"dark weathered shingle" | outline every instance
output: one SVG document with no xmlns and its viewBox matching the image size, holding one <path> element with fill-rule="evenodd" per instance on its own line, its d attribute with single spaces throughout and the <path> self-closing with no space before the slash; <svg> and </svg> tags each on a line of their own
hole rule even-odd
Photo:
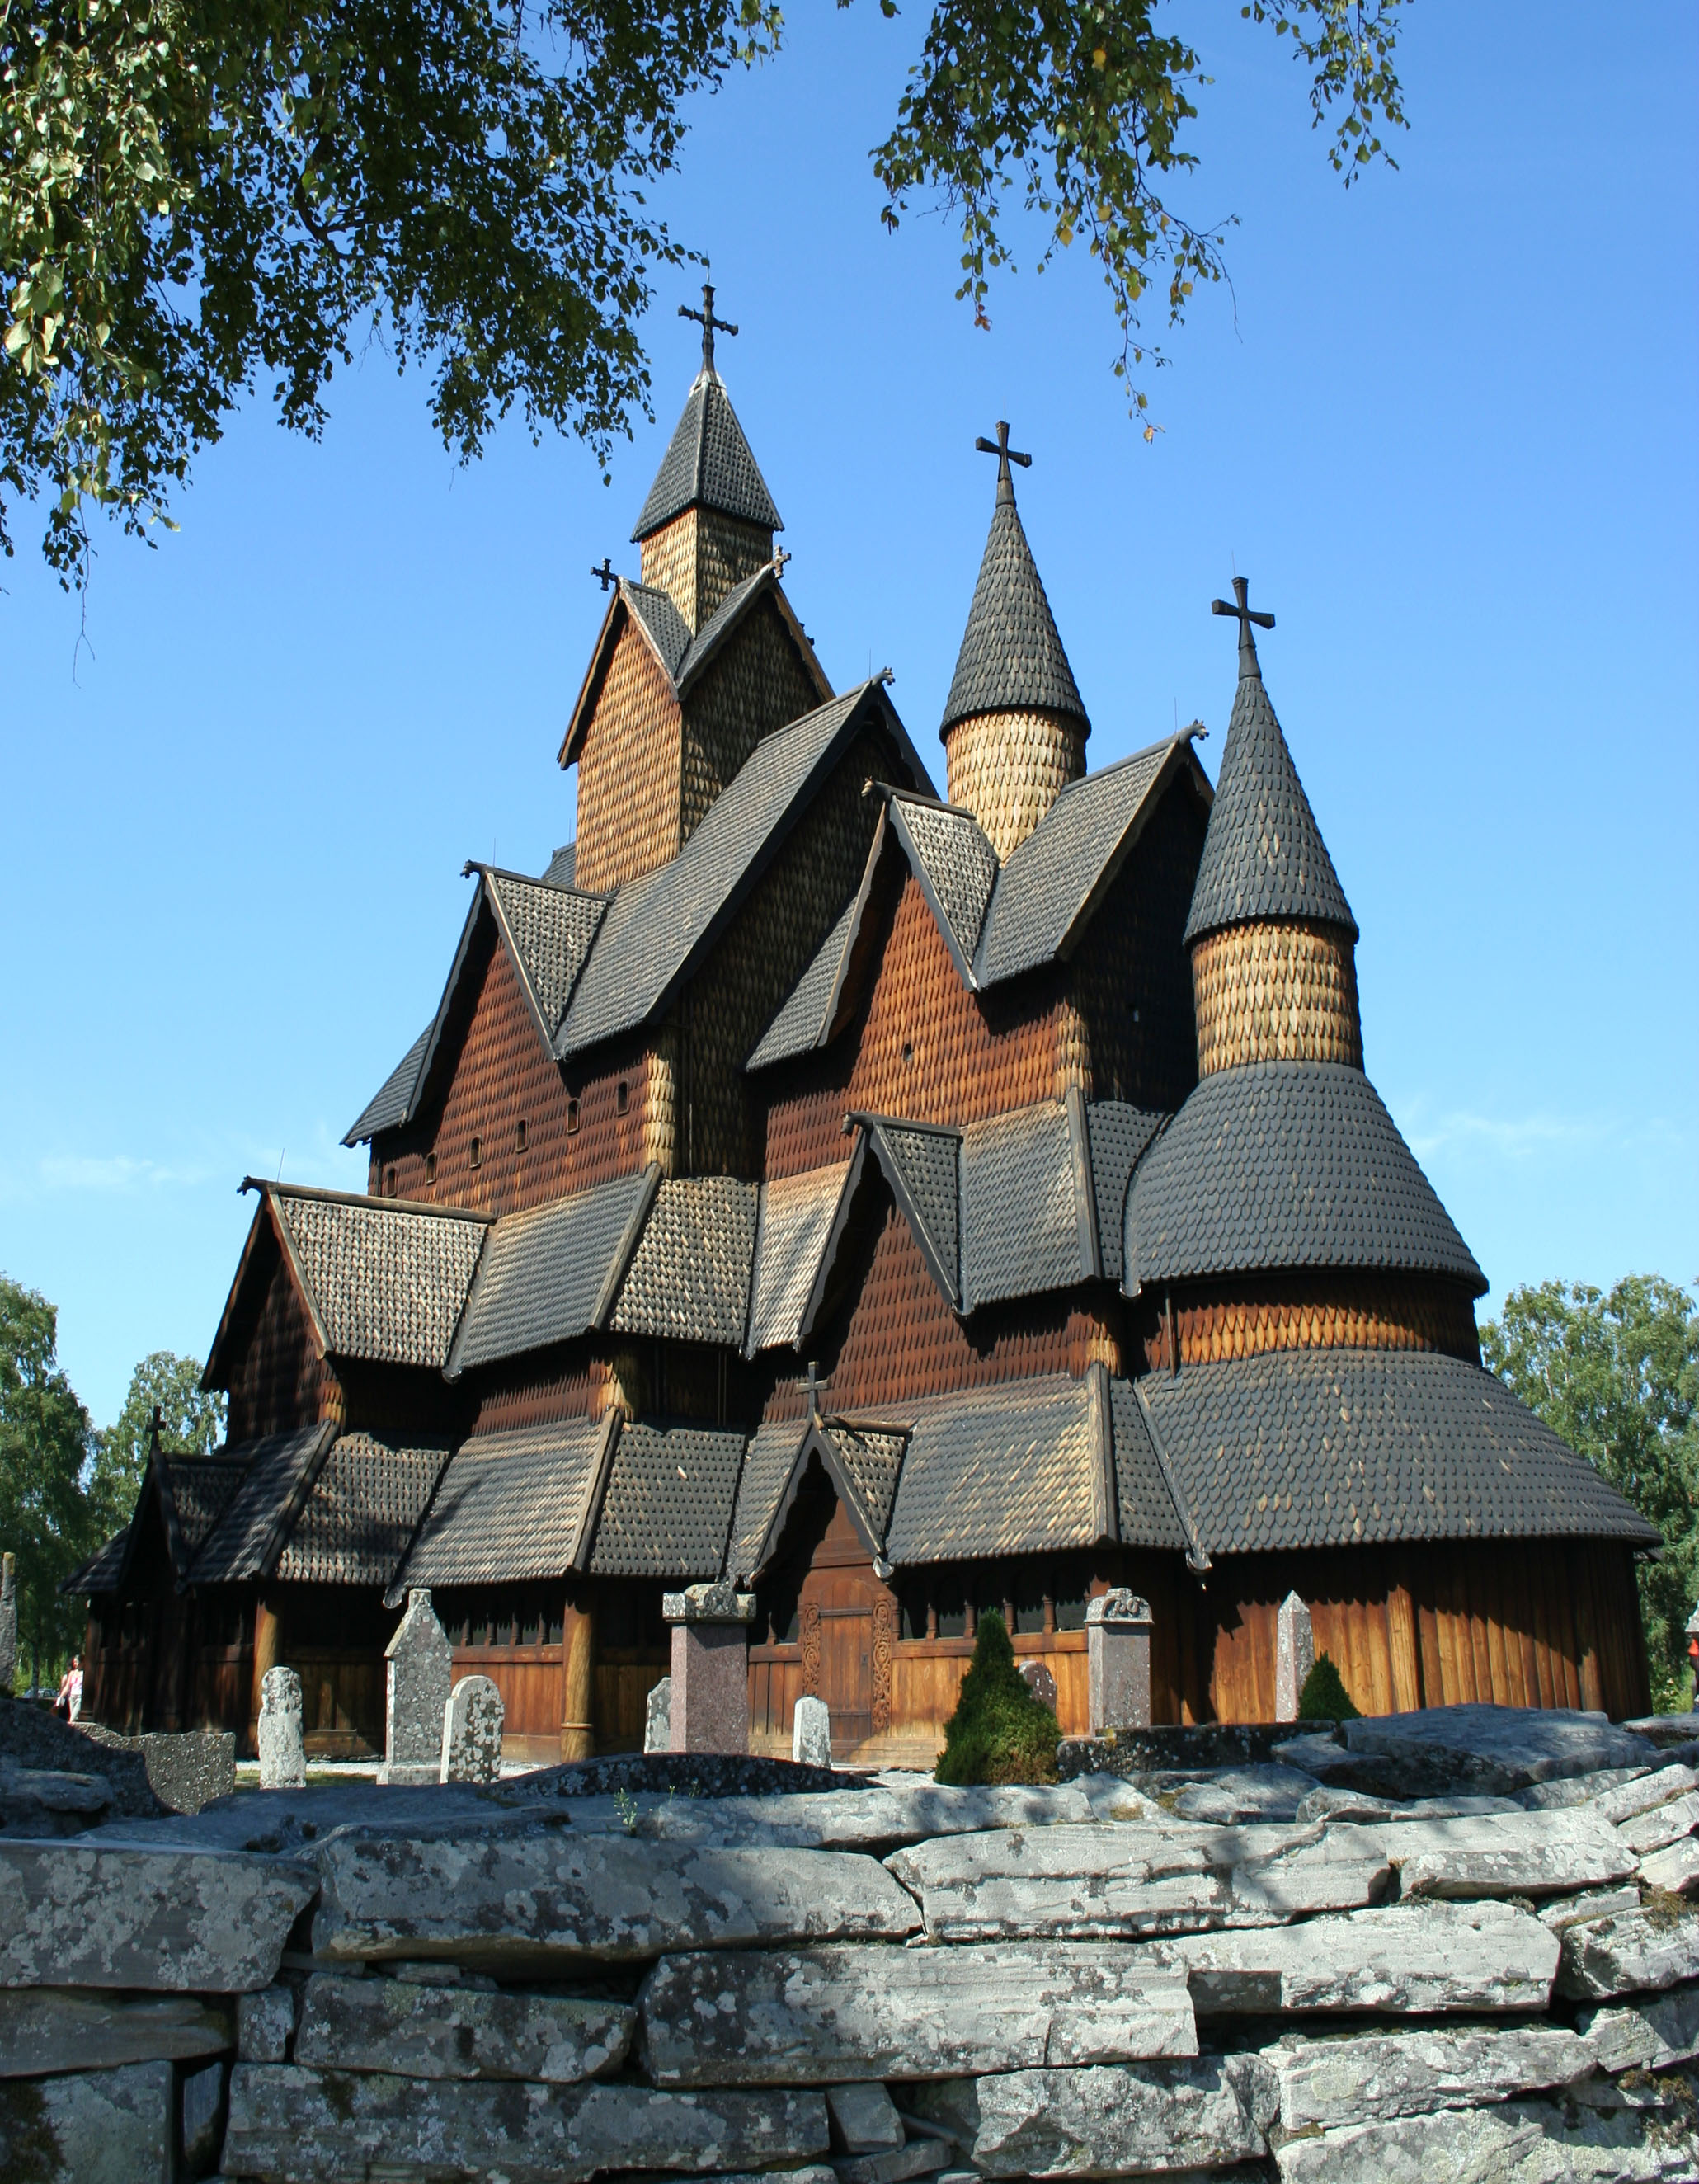
<svg viewBox="0 0 1699 2184">
<path fill-rule="evenodd" d="M 659 1183 L 659 1168 L 654 1167 L 504 1219 L 494 1227 L 447 1369 L 454 1378 L 469 1368 L 582 1334 L 606 1321 Z"/>
<path fill-rule="evenodd" d="M 758 1187 L 728 1176 L 663 1180 L 608 1323 L 616 1332 L 741 1346 L 746 1329 L 758 1202 Z"/>
<path fill-rule="evenodd" d="M 541 878 L 545 884 L 571 889 L 576 884 L 576 840 L 556 849 Z"/>
<path fill-rule="evenodd" d="M 342 1143 L 349 1147 L 365 1141 L 383 1131 L 398 1127 L 409 1117 L 420 1072 L 437 1022 L 435 1017 L 421 1032 L 348 1131 Z"/>
<path fill-rule="evenodd" d="M 1436 1273 L 1457 1279 L 1479 1295 L 1488 1284 L 1373 1087 L 1361 1072 L 1344 1064 L 1278 1061 L 1223 1070 L 1204 1078 L 1139 1164 L 1127 1199 L 1123 1288 L 1135 1295 L 1141 1285 L 1223 1273 L 1299 1267 L 1373 1268 Z"/>
<path fill-rule="evenodd" d="M 889 813 L 916 876 L 965 983 L 972 983 L 974 957 L 998 873 L 997 855 L 972 813 L 895 794 L 889 800 Z"/>
<path fill-rule="evenodd" d="M 1154 792 L 1190 749 L 1185 738 L 1177 738 L 1150 748 L 1065 787 L 1033 833 L 1013 849 L 998 875 L 977 950 L 974 976 L 986 988 L 1052 960 L 1065 950 L 1083 911 L 1100 898 L 1155 801 Z"/>
<path fill-rule="evenodd" d="M 75 1597 L 111 1593 L 117 1590 L 130 1535 L 127 1525 L 59 1582 L 57 1590 L 63 1595 Z"/>
<path fill-rule="evenodd" d="M 389 1206 L 378 1201 L 359 1201 L 267 1185 L 272 1203 L 287 1233 L 290 1247 L 329 1352 L 344 1357 L 437 1368 L 445 1364 L 483 1244 L 487 1224 L 482 1217 Z"/>
<path fill-rule="evenodd" d="M 175 1540 L 185 1555 L 178 1574 L 187 1577 L 190 1563 L 237 1492 L 248 1469 L 247 1457 L 227 1448 L 207 1456 L 164 1452 L 160 1460 L 165 1488 L 172 1505 Z"/>
<path fill-rule="evenodd" d="M 883 1549 L 887 1535 L 908 1437 L 905 1432 L 833 1417 L 822 1422 L 822 1431 L 829 1440 L 840 1470 L 855 1499 L 872 1539 Z"/>
<path fill-rule="evenodd" d="M 1189 1552 L 1195 1544 L 1181 1517 L 1151 1438 L 1145 1415 L 1131 1383 L 1118 1379 L 1111 1382 L 1120 1538 L 1125 1545 Z"/>
<path fill-rule="evenodd" d="M 765 1349 L 795 1343 L 799 1338 L 855 1163 L 848 1161 L 762 1184 L 746 1353 L 751 1357 Z"/>
<path fill-rule="evenodd" d="M 449 1457 L 447 1447 L 391 1447 L 362 1432 L 343 1436 L 332 1446 L 287 1536 L 273 1574 L 279 1581 L 388 1587 Z"/>
<path fill-rule="evenodd" d="M 620 594 L 649 638 L 670 680 L 676 684 L 691 644 L 691 630 L 667 591 L 631 579 L 621 578 Z"/>
<path fill-rule="evenodd" d="M 1437 1353 L 1333 1350 L 1275 1351 L 1239 1360 L 1185 1366 L 1176 1378 L 1154 1373 L 1135 1384 L 1156 1434 L 1173 1465 L 1206 1552 L 1220 1554 L 1382 1542 L 1563 1535 L 1615 1538 L 1641 1547 L 1656 1545 L 1660 1535 L 1490 1374 L 1468 1362 Z"/>
<path fill-rule="evenodd" d="M 607 908 L 606 899 L 492 871 L 485 878 L 513 944 L 513 951 L 551 1039 L 557 1029 Z"/>
<path fill-rule="evenodd" d="M 832 1006 L 855 923 L 858 898 L 851 897 L 814 958 L 747 1059 L 744 1068 L 753 1071 L 814 1049 L 823 1042 L 830 1026 Z"/>
<path fill-rule="evenodd" d="M 589 1566 L 593 1574 L 704 1580 L 718 1576 L 730 1529 L 744 1446 L 742 1433 L 692 1425 L 664 1426 L 640 1421 L 625 1427 L 615 1453 Z"/>
<path fill-rule="evenodd" d="M 876 726 L 892 739 L 918 783 L 924 776 L 881 685 L 873 682 L 764 737 L 675 858 L 620 889 L 604 921 L 556 1042 L 563 1058 L 643 1022 L 666 1002 L 690 967 L 723 929 L 856 733 Z"/>
<path fill-rule="evenodd" d="M 1086 714 L 1011 494 L 1000 491 L 942 722 L 944 731 L 961 719 L 1000 710 L 1048 709 L 1086 723 Z"/>
<path fill-rule="evenodd" d="M 225 1452 L 231 1461 L 241 1460 L 243 1475 L 236 1492 L 208 1534 L 194 1561 L 191 1577 L 196 1585 L 240 1582 L 270 1574 L 293 1521 L 312 1486 L 320 1462 L 337 1435 L 335 1423 L 327 1421 L 236 1446 Z"/>
<path fill-rule="evenodd" d="M 463 1444 L 448 1465 L 390 1596 L 398 1600 L 408 1587 L 486 1585 L 560 1578 L 584 1565 L 610 1437 L 617 1429 L 617 1419 L 580 1418 L 478 1436 Z"/>
<path fill-rule="evenodd" d="M 725 387 L 717 374 L 705 370 L 693 384 L 683 411 L 641 511 L 632 537 L 638 542 L 693 505 L 708 508 L 769 530 L 783 529 L 783 523 L 751 452 Z"/>
<path fill-rule="evenodd" d="M 1088 1112 L 1092 1172 L 1096 1198 L 1098 1235 L 1104 1275 L 1118 1282 L 1122 1274 L 1124 1213 L 1128 1185 L 1136 1166 L 1160 1128 L 1169 1119 L 1165 1114 L 1116 1101 L 1090 1102 Z"/>
<path fill-rule="evenodd" d="M 855 1118 L 865 1128 L 903 1213 L 907 1217 L 936 1279 L 952 1306 L 960 1306 L 961 1295 L 959 1132 L 883 1117 L 857 1115 Z"/>
<path fill-rule="evenodd" d="M 1344 927 L 1355 936 L 1356 927 L 1260 675 L 1247 675 L 1239 680 L 1184 938 L 1189 942 L 1220 927 L 1253 919 L 1318 921 Z"/>
<path fill-rule="evenodd" d="M 809 1430 L 806 1420 L 792 1419 L 762 1424 L 748 1445 L 737 1488 L 734 1514 L 723 1573 L 739 1584 L 753 1576 L 758 1557 L 790 1478 L 797 1454 Z"/>
<path fill-rule="evenodd" d="M 1078 1283 L 1091 1272 L 1083 1261 L 1080 1216 L 1067 1109 L 1058 1100 L 1007 1112 L 964 1129 L 961 1150 L 962 1309 L 969 1312 L 990 1301 L 1028 1295 Z"/>
<path fill-rule="evenodd" d="M 1089 1384 L 1057 1374 L 932 1398 L 903 1407 L 912 1426 L 888 1536 L 888 1556 L 896 1565 L 986 1557 L 1089 1545 L 1098 1537 L 1100 1452 Z"/>
</svg>

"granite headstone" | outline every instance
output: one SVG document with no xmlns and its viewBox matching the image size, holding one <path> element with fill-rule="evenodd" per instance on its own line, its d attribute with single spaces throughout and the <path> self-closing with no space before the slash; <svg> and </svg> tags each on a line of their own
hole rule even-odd
<svg viewBox="0 0 1699 2184">
<path fill-rule="evenodd" d="M 410 1589 L 406 1612 L 387 1649 L 386 1758 L 378 1776 L 381 1783 L 419 1785 L 439 1781 L 444 1713 L 451 1695 L 452 1647 L 432 1608 L 429 1589 Z"/>
<path fill-rule="evenodd" d="M 499 1778 L 501 1766 L 504 1707 L 499 1689 L 490 1677 L 475 1674 L 455 1681 L 443 1712 L 439 1780 L 488 1782 Z"/>
<path fill-rule="evenodd" d="M 802 1696 L 796 1700 L 794 1713 L 792 1759 L 797 1763 L 828 1768 L 833 1764 L 829 1709 L 824 1701 L 815 1696 Z"/>
<path fill-rule="evenodd" d="M 262 1681 L 261 1707 L 257 1730 L 260 1786 L 263 1790 L 295 1789 L 305 1786 L 302 1685 L 297 1671 L 285 1665 L 268 1670 Z"/>
</svg>

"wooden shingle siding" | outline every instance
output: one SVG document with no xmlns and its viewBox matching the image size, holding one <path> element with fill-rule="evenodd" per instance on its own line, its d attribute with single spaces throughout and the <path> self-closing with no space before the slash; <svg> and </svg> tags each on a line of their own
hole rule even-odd
<svg viewBox="0 0 1699 2184">
<path fill-rule="evenodd" d="M 1472 1304 L 1459 1285 L 1441 1281 L 1353 1273 L 1331 1275 L 1319 1272 L 1308 1275 L 1245 1277 L 1200 1291 L 1177 1291 L 1173 1297 L 1173 1332 L 1182 1364 L 1254 1356 L 1270 1350 L 1334 1347 L 1440 1351 L 1478 1364 L 1479 1349 Z M 1140 1347 L 1150 1369 L 1166 1371 L 1171 1364 L 1167 1306 L 1154 1291 L 1140 1299 Z"/>
<path fill-rule="evenodd" d="M 773 558 L 772 531 L 719 512 L 693 506 L 641 541 L 641 580 L 668 592 L 692 632 L 699 630 L 735 586 Z"/>
<path fill-rule="evenodd" d="M 331 1362 L 319 1357 L 304 1306 L 274 1236 L 268 1236 L 261 1246 L 270 1260 L 270 1270 L 249 1334 L 236 1345 L 229 1390 L 228 1437 L 232 1445 L 270 1434 L 289 1431 L 326 1418 L 341 1418 L 345 1412 L 342 1389 Z"/>
<path fill-rule="evenodd" d="M 1254 1061 L 1292 1059 L 1363 1066 L 1353 940 L 1342 928 L 1299 923 L 1286 925 L 1257 923 L 1230 927 L 1198 941 L 1192 954 L 1199 1074 Z"/>
<path fill-rule="evenodd" d="M 628 620 L 618 639 L 578 763 L 577 886 L 591 893 L 608 891 L 667 861 L 680 847 L 681 713 L 671 682 L 641 632 Z"/>
<path fill-rule="evenodd" d="M 682 766 L 680 840 L 682 845 L 764 735 L 811 710 L 819 702 L 819 692 L 801 663 L 777 606 L 766 599 L 757 602 L 689 688 L 684 705 Z"/>
</svg>

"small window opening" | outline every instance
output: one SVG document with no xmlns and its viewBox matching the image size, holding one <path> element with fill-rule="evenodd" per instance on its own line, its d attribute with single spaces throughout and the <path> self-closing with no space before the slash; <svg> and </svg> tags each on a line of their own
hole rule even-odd
<svg viewBox="0 0 1699 2184">
<path fill-rule="evenodd" d="M 902 1059 L 906 1063 L 912 1062 L 914 1053 L 912 1041 L 905 1041 L 901 1050 Z"/>
<path fill-rule="evenodd" d="M 387 1196 L 394 1197 L 397 1194 L 397 1171 L 393 1164 L 387 1167 L 385 1173 L 385 1190 Z"/>
<path fill-rule="evenodd" d="M 426 1156 L 426 1176 L 427 1184 L 434 1185 L 437 1174 L 437 1156 L 433 1150 Z"/>
<path fill-rule="evenodd" d="M 517 1121 L 515 1134 L 515 1150 L 521 1154 L 526 1150 L 527 1139 L 526 1121 L 521 1117 Z"/>
<path fill-rule="evenodd" d="M 616 1093 L 616 1108 L 617 1115 L 623 1116 L 627 1113 L 629 1106 L 629 1082 L 622 1079 L 617 1083 Z"/>
<path fill-rule="evenodd" d="M 578 1098 L 575 1096 L 568 1098 L 566 1105 L 566 1130 L 568 1134 L 577 1134 L 580 1125 L 580 1112 Z"/>
<path fill-rule="evenodd" d="M 470 1142 L 470 1165 L 474 1170 L 481 1167 L 482 1155 L 481 1137 L 474 1134 Z"/>
</svg>

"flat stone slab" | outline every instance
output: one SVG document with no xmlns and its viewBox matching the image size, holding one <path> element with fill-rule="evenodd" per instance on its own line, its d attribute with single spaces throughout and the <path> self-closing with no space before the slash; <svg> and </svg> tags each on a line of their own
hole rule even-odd
<svg viewBox="0 0 1699 2184">
<path fill-rule="evenodd" d="M 1640 1909 L 1641 1900 L 1639 1886 L 1631 1882 L 1619 1886 L 1585 1891 L 1574 1896 L 1554 1898 L 1540 1907 L 1537 1915 L 1550 1930 L 1561 1932 L 1566 1926 Z"/>
<path fill-rule="evenodd" d="M 1690 1791 L 1643 1812 L 1624 1822 L 1618 1829 L 1619 1839 L 1639 1857 L 1666 1847 L 1691 1833 L 1699 1824 L 1699 1792 Z"/>
<path fill-rule="evenodd" d="M 1553 2025 L 1459 2028 L 1439 2024 L 1408 2031 L 1353 2034 L 1329 2038 L 1290 2037 L 1262 2052 L 1278 2093 L 1279 2129 L 1287 2135 L 1403 2117 L 1454 2106 L 1471 2106 L 1567 2084 L 1587 2076 L 1596 2067 L 1594 2045 L 1575 2032 Z"/>
<path fill-rule="evenodd" d="M 1224 1825 L 1293 1821 L 1304 1798 L 1317 1786 L 1314 1776 L 1277 1762 L 1205 1771 L 1162 1770 L 1137 1774 L 1130 1778 L 1137 1788 L 1176 1817 L 1210 1825 Z"/>
<path fill-rule="evenodd" d="M 1596 1999 L 1637 1992 L 1660 1991 L 1699 1975 L 1699 1910 L 1674 1912 L 1658 1908 L 1632 1911 L 1567 1928 L 1562 1935 L 1562 1964 L 1556 1991 L 1570 1998 Z"/>
<path fill-rule="evenodd" d="M 287 2059 L 287 2048 L 293 2034 L 298 2007 L 298 1990 L 294 1986 L 278 1984 L 237 1998 L 237 2046 L 238 2059 L 243 2062 L 280 2063 Z"/>
<path fill-rule="evenodd" d="M 573 1825 L 587 1832 L 622 1833 L 635 1807 L 634 1834 L 642 1840 L 738 1846 L 765 1846 L 885 1852 L 903 1845 L 958 1833 L 1091 1821 L 1093 1804 L 1080 1786 L 959 1788 L 923 1781 L 916 1788 L 899 1790 L 883 1786 L 833 1792 L 707 1799 L 640 1796 L 616 1805 L 612 1797 L 573 1799 L 570 1808 Z"/>
<path fill-rule="evenodd" d="M 1404 1820 L 1361 1830 L 1383 1845 L 1386 1857 L 1399 1869 L 1401 1895 L 1464 1898 L 1564 1894 L 1625 1880 L 1635 1869 L 1635 1858 L 1618 1830 L 1585 1807 L 1568 1812 L 1527 1813 L 1518 1809 L 1436 1819 Z"/>
<path fill-rule="evenodd" d="M 1535 1783 L 1516 1794 L 1516 1802 L 1525 1810 L 1561 1809 L 1596 1802 L 1616 1787 L 1645 1779 L 1652 1769 L 1649 1763 L 1642 1763 Z"/>
<path fill-rule="evenodd" d="M 1658 2070 L 1699 2055 L 1699 1985 L 1683 1986 L 1660 1994 L 1636 1998 L 1625 2004 L 1583 2011 L 1578 2018 L 1578 2029 L 1594 2048 L 1601 2069 L 1615 2075 L 1631 2070 Z"/>
<path fill-rule="evenodd" d="M 1434 2184 L 1440 2178 L 1468 2184 L 1691 2184 L 1699 2144 L 1691 2131 L 1658 2114 L 1628 2110 L 1605 2112 L 1543 2100 L 1451 2110 L 1395 2121 L 1361 2126 L 1283 2145 L 1277 2153 L 1280 2184 Z"/>
<path fill-rule="evenodd" d="M 1267 2153 L 1267 2131 L 1274 2112 L 1272 2083 L 1256 2054 L 1088 2068 L 1026 2070 L 924 2090 L 917 2103 L 922 2112 L 956 2132 L 976 2169 L 990 2177 L 1132 2176 L 1178 2170 L 1192 2172 L 1257 2159 Z"/>
<path fill-rule="evenodd" d="M 1689 1836 L 1643 1858 L 1638 1869 L 1640 1876 L 1648 1886 L 1669 1893 L 1690 1897 L 1699 1894 L 1699 1837 Z"/>
<path fill-rule="evenodd" d="M 497 1992 L 379 1978 L 350 1978 L 320 1974 L 307 1981 L 293 2057 L 298 2064 L 358 2071 L 391 2071 L 423 2079 L 521 2079 L 565 2084 L 608 2074 L 624 2060 L 637 2023 L 635 2009 L 620 2003 L 521 1992 Z"/>
<path fill-rule="evenodd" d="M 1180 1936 L 1142 1945 L 1151 1963 L 1187 1973 L 1194 2007 L 1199 2015 L 1309 2010 L 1379 2010 L 1423 2013 L 1545 2009 L 1559 1958 L 1559 1939 L 1529 1914 L 1498 1903 L 1405 1903 L 1291 1925 Z"/>
<path fill-rule="evenodd" d="M 12 2078 L 0 2083 L 0 2176 L 18 2184 L 148 2184 L 170 2178 L 175 2115 L 173 2065 L 168 2061 L 152 2061 L 109 2070 L 63 2075 L 33 2082 Z"/>
<path fill-rule="evenodd" d="M 1648 1741 L 1611 1724 L 1603 1713 L 1479 1705 L 1462 1705 L 1352 1720 L 1342 1725 L 1345 1746 L 1352 1755 L 1455 1756 L 1461 1770 L 1457 1779 L 1507 1793 L 1535 1782 L 1613 1768 L 1653 1763 L 1657 1755 Z M 1490 1783 L 1485 1778 L 1490 1772 L 1502 1779 Z"/>
<path fill-rule="evenodd" d="M 1619 1825 L 1685 1792 L 1699 1787 L 1699 1774 L 1684 1764 L 1666 1765 L 1601 1790 L 1590 1802 L 1591 1808 L 1602 1818 Z"/>
<path fill-rule="evenodd" d="M 554 2086 L 508 2082 L 432 2081 L 280 2066 L 239 2064 L 233 2072 L 222 2164 L 226 2176 L 287 2178 L 293 2184 L 338 2184 L 351 2177 L 418 2171 L 422 2177 L 499 2176 L 505 2184 L 581 2184 L 603 2170 L 753 2170 L 826 2153 L 828 2140 L 825 2101 L 819 2092 L 677 2092 L 629 2085 Z"/>
<path fill-rule="evenodd" d="M 835 2142 L 848 2154 L 865 2154 L 896 2150 L 905 2143 L 905 2129 L 887 2088 L 882 2082 L 861 2081 L 827 2088 L 826 2098 Z"/>
<path fill-rule="evenodd" d="M 624 1836 L 585 1836 L 558 1827 L 508 1837 L 452 1836 L 395 1840 L 345 1836 L 325 1846 L 320 1859 L 324 1884 L 312 1930 L 315 1952 L 334 1959 L 443 1958 L 515 1973 L 571 1960 L 638 1960 L 682 1949 L 860 1937 L 903 1938 L 920 1923 L 914 1902 L 873 1858 L 833 1852 L 661 1844 Z"/>
<path fill-rule="evenodd" d="M 319 1883 L 310 1869 L 292 1862 L 216 1852 L 191 1854 L 81 1838 L 51 1843 L 0 1842 L 0 1986 L 58 1985 L 232 1993 L 265 1986 L 276 1977 L 284 1943 L 297 1917 L 312 1901 Z"/>
<path fill-rule="evenodd" d="M 929 1937 L 953 1941 L 1026 1936 L 1128 1938 L 1234 1925 L 1272 1924 L 1311 1911 L 1356 1908 L 1379 1901 L 1390 1886 L 1390 1864 L 1379 1837 L 1358 1830 L 1262 1826 L 1218 1830 L 1194 1825 L 1154 1825 L 1136 1821 L 989 1833 L 933 1841 L 897 1852 L 886 1862 L 890 1871 L 919 1897 Z"/>
<path fill-rule="evenodd" d="M 68 1987 L 0 1988 L 0 2077 L 27 2077 L 68 2070 L 104 2070 L 145 2061 L 192 2059 L 226 2053 L 236 2044 L 232 2014 L 228 2005 L 199 1997 L 169 1994 L 129 2000 Z"/>
<path fill-rule="evenodd" d="M 649 1975 L 640 1997 L 646 2066 L 664 2084 L 785 2084 L 834 2078 L 921 2079 L 1056 2064 L 1195 2054 L 1197 2037 L 1185 1982 L 1123 1945 L 1060 1942 L 1032 1947 L 911 1948 L 841 1946 L 799 1951 L 701 1953 L 665 1958 Z"/>
</svg>

